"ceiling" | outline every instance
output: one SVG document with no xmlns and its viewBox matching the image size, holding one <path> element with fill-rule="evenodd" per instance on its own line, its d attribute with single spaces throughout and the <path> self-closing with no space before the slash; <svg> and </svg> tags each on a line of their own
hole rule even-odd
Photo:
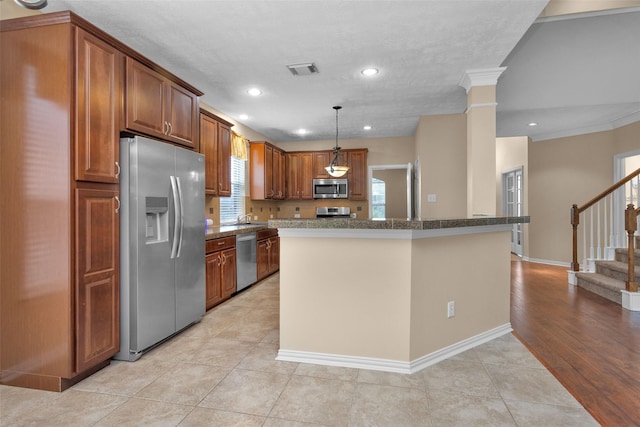
<svg viewBox="0 0 640 427">
<path fill-rule="evenodd" d="M 458 85 L 466 70 L 508 67 L 497 83 L 497 136 L 530 136 L 535 140 L 605 129 L 640 120 L 640 9 L 624 9 L 627 13 L 588 15 L 570 15 L 573 19 L 546 18 L 536 21 L 548 0 L 322 0 L 212 1 L 192 0 L 50 0 L 45 12 L 70 9 L 204 92 L 200 100 L 275 142 L 335 139 L 335 105 L 344 106 L 340 113 L 340 138 L 376 138 L 414 135 L 420 115 L 464 113 L 467 93 Z M 294 77 L 285 65 L 314 62 L 320 73 Z M 379 75 L 368 78 L 359 73 L 368 66 L 380 69 Z M 260 97 L 250 97 L 245 91 L 254 86 L 264 91 Z M 303 136 L 295 132 L 302 127 L 310 132 Z M 539 126 L 526 125 L 534 120 Z"/>
</svg>

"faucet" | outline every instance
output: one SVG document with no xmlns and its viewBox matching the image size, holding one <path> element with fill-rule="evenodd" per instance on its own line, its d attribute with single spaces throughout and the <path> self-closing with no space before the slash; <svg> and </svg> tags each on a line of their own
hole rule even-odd
<svg viewBox="0 0 640 427">
<path fill-rule="evenodd" d="M 238 224 L 243 223 L 249 223 L 251 218 L 251 214 L 242 214 L 237 217 L 237 222 Z"/>
</svg>

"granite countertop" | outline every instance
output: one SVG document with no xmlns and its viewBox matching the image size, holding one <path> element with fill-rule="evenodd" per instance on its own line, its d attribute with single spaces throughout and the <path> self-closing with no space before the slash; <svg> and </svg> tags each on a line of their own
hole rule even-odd
<svg viewBox="0 0 640 427">
<path fill-rule="evenodd" d="M 427 230 L 453 228 L 484 226 L 525 223 L 530 223 L 530 216 L 511 217 L 503 216 L 480 216 L 478 217 L 455 219 L 432 219 L 428 220 L 414 219 L 390 219 L 378 220 L 345 218 L 325 219 L 273 219 L 268 221 L 269 228 L 303 228 L 326 229 L 376 229 Z"/>
<path fill-rule="evenodd" d="M 234 236 L 238 234 L 242 234 L 260 230 L 267 228 L 267 222 L 253 222 L 255 223 L 243 224 L 232 225 L 212 226 L 208 227 L 205 232 L 205 240 L 208 240 L 225 237 Z"/>
</svg>

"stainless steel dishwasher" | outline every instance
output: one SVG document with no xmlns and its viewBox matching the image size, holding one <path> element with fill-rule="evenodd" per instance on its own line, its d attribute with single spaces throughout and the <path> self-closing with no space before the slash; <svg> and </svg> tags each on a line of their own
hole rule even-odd
<svg viewBox="0 0 640 427">
<path fill-rule="evenodd" d="M 256 237 L 256 232 L 236 234 L 236 251 L 237 261 L 236 265 L 237 271 L 237 292 L 256 282 L 257 280 Z"/>
</svg>

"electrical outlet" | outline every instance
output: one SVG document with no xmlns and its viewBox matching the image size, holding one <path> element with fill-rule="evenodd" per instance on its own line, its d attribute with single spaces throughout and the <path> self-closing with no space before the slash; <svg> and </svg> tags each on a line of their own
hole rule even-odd
<svg viewBox="0 0 640 427">
<path fill-rule="evenodd" d="M 300 214 L 299 213 L 295 213 L 297 214 L 294 214 L 294 218 L 300 218 Z"/>
<path fill-rule="evenodd" d="M 214 208 L 212 207 L 209 208 L 209 213 L 212 214 L 214 213 Z"/>
<path fill-rule="evenodd" d="M 428 194 L 427 197 L 427 202 L 434 203 L 437 201 L 437 197 L 436 194 Z"/>
<path fill-rule="evenodd" d="M 455 301 L 449 301 L 447 307 L 447 317 L 450 318 L 455 316 Z"/>
<path fill-rule="evenodd" d="M 256 221 L 258 220 L 258 216 L 256 215 L 254 215 L 253 220 Z"/>
</svg>

